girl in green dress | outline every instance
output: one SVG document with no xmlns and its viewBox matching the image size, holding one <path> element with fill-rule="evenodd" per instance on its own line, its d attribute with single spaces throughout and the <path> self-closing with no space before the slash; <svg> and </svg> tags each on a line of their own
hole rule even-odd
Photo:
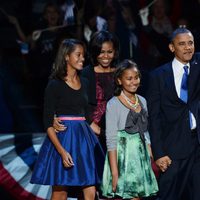
<svg viewBox="0 0 200 200">
<path fill-rule="evenodd" d="M 124 60 L 119 64 L 114 76 L 115 82 L 115 96 L 107 103 L 106 112 L 106 134 L 107 154 L 104 166 L 103 178 L 101 188 L 103 196 L 110 198 L 119 197 L 118 198 L 139 200 L 141 198 L 156 195 L 158 188 L 155 176 L 151 167 L 150 154 L 150 147 L 147 128 L 147 110 L 146 101 L 141 95 L 135 94 L 140 84 L 140 73 L 135 62 L 128 60 Z"/>
</svg>

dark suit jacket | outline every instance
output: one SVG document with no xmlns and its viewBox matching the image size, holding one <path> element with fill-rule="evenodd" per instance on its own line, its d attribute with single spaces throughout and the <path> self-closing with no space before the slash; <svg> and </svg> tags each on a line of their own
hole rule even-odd
<svg viewBox="0 0 200 200">
<path fill-rule="evenodd" d="M 86 66 L 81 72 L 81 76 L 86 78 L 89 82 L 88 94 L 88 98 L 89 104 L 96 105 L 97 105 L 96 94 L 96 80 L 95 76 L 94 67 L 93 67 L 90 65 Z"/>
<path fill-rule="evenodd" d="M 172 67 L 172 62 L 166 64 L 156 69 L 150 74 L 149 87 L 147 98 L 148 107 L 149 115 L 149 129 L 151 140 L 153 153 L 156 161 L 159 158 L 167 155 L 174 159 L 179 159 L 184 158 L 190 154 L 198 143 L 197 136 L 192 137 L 189 120 L 189 109 L 194 115 L 197 121 L 199 120 L 198 115 L 198 106 L 200 99 L 200 54 L 195 54 L 190 64 L 189 84 L 188 103 L 184 103 L 178 96 L 176 92 L 174 79 Z"/>
</svg>

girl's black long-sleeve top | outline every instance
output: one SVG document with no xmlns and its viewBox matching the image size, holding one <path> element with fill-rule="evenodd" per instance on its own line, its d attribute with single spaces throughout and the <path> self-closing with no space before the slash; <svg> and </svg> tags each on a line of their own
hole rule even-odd
<svg viewBox="0 0 200 200">
<path fill-rule="evenodd" d="M 86 116 L 87 112 L 87 105 L 88 103 L 86 82 L 84 82 L 81 78 L 81 88 L 77 90 L 72 89 L 72 88 L 65 83 L 65 81 L 52 79 L 53 80 L 50 80 L 47 86 L 45 91 L 44 102 L 44 109 L 43 118 L 45 131 L 48 128 L 53 126 L 53 123 L 54 115 L 58 116 L 60 115 L 81 116 Z"/>
</svg>

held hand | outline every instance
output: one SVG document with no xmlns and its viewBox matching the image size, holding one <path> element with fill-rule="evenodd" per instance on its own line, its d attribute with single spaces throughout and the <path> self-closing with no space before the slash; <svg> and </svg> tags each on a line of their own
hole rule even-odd
<svg viewBox="0 0 200 200">
<path fill-rule="evenodd" d="M 66 130 L 67 127 L 66 127 L 62 124 L 60 119 L 55 117 L 53 123 L 53 127 L 56 133 L 60 132 L 58 131 L 62 131 Z"/>
<path fill-rule="evenodd" d="M 156 164 L 162 172 L 165 172 L 171 164 L 172 162 L 172 160 L 167 156 L 163 156 L 165 157 L 162 157 L 156 160 L 155 162 Z"/>
<path fill-rule="evenodd" d="M 96 135 L 100 135 L 101 129 L 95 122 L 92 122 L 90 125 L 91 129 L 93 130 Z"/>
<path fill-rule="evenodd" d="M 74 164 L 72 158 L 70 154 L 64 150 L 62 154 L 61 155 L 63 162 L 64 167 L 68 168 L 73 166 Z"/>
<path fill-rule="evenodd" d="M 113 192 L 116 192 L 116 189 L 118 181 L 118 173 L 114 174 L 112 176 L 112 188 Z"/>
</svg>

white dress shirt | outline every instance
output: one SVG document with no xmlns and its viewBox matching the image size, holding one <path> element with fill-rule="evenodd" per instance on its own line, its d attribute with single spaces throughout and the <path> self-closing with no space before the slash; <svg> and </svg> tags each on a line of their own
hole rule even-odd
<svg viewBox="0 0 200 200">
<path fill-rule="evenodd" d="M 179 98 L 180 98 L 180 92 L 182 77 L 184 73 L 184 69 L 183 67 L 187 65 L 188 67 L 188 71 L 190 74 L 190 63 L 184 64 L 183 64 L 180 62 L 175 58 L 174 59 L 172 62 L 172 66 L 174 78 L 176 91 Z M 193 114 L 193 113 L 190 112 L 191 122 L 190 127 L 191 125 L 191 129 L 195 129 L 196 127 L 196 120 Z"/>
</svg>

